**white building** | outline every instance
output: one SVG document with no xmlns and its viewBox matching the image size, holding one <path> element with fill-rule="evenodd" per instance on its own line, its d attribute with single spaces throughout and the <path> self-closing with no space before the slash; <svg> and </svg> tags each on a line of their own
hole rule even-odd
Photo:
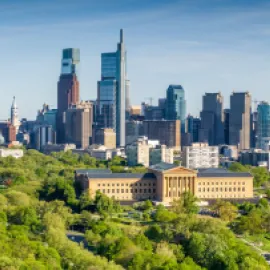
<svg viewBox="0 0 270 270">
<path fill-rule="evenodd" d="M 18 108 L 16 104 L 16 100 L 14 95 L 12 104 L 11 109 L 11 116 L 10 114 L 11 119 L 11 123 L 16 129 L 16 133 L 17 135 L 20 125 L 19 117 L 18 114 Z"/>
<path fill-rule="evenodd" d="M 217 146 L 209 146 L 208 143 L 194 143 L 190 146 L 184 147 L 183 154 L 183 166 L 189 168 L 193 169 L 200 168 L 218 168 L 219 164 L 219 147 Z"/>
<path fill-rule="evenodd" d="M 24 154 L 22 149 L 0 149 L 0 157 L 4 157 L 2 158 L 6 157 L 11 156 L 15 158 L 19 158 L 23 157 Z"/>
<path fill-rule="evenodd" d="M 126 146 L 126 151 L 127 161 L 129 166 L 134 166 L 138 164 L 141 164 L 146 167 L 157 164 L 161 162 L 173 163 L 173 158 L 174 152 L 172 148 L 169 148 L 164 145 L 160 145 L 158 141 L 154 140 L 150 140 L 149 141 L 147 137 L 139 137 L 136 142 Z"/>
</svg>

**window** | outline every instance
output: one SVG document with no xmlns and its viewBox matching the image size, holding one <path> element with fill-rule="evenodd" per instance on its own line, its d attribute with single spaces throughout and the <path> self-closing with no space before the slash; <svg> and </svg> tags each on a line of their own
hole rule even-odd
<svg viewBox="0 0 270 270">
<path fill-rule="evenodd" d="M 147 193 L 147 189 L 144 189 L 144 193 Z"/>
<path fill-rule="evenodd" d="M 232 190 L 230 187 L 229 189 L 230 193 Z"/>
<path fill-rule="evenodd" d="M 157 190 L 153 189 L 153 193 L 157 192 L 155 191 Z"/>
<path fill-rule="evenodd" d="M 151 183 L 149 183 L 149 186 L 151 186 Z"/>
<path fill-rule="evenodd" d="M 133 193 L 133 189 L 130 189 L 130 193 Z"/>
<path fill-rule="evenodd" d="M 119 183 L 117 183 L 117 186 L 119 186 Z"/>
<path fill-rule="evenodd" d="M 135 193 L 137 193 L 137 189 L 135 189 Z"/>
<path fill-rule="evenodd" d="M 233 190 L 236 191 L 236 188 L 234 186 Z"/>
<path fill-rule="evenodd" d="M 155 182 L 154 184 L 153 182 L 153 186 L 156 186 Z"/>
<path fill-rule="evenodd" d="M 241 191 L 241 189 L 242 188 L 238 187 L 238 191 Z"/>
<path fill-rule="evenodd" d="M 139 183 L 139 186 L 142 186 L 142 183 Z"/>
<path fill-rule="evenodd" d="M 140 189 L 140 193 L 142 193 L 142 189 Z"/>
<path fill-rule="evenodd" d="M 218 192 L 218 188 L 216 186 L 216 192 Z"/>
<path fill-rule="evenodd" d="M 122 183 L 121 186 L 124 186 L 124 183 Z"/>
<path fill-rule="evenodd" d="M 222 190 L 222 186 L 220 189 L 221 193 L 223 189 Z"/>
<path fill-rule="evenodd" d="M 115 189 L 112 189 L 112 193 L 115 193 Z"/>
<path fill-rule="evenodd" d="M 128 183 L 126 183 L 126 186 L 128 186 Z"/>
<path fill-rule="evenodd" d="M 128 191 L 130 190 L 126 189 L 126 193 L 130 192 Z"/>
<path fill-rule="evenodd" d="M 226 193 L 227 189 L 225 186 L 225 191 Z"/>
<path fill-rule="evenodd" d="M 100 184 L 97 185 L 100 186 Z"/>
<path fill-rule="evenodd" d="M 198 185 L 201 185 L 201 182 L 198 182 Z"/>
<path fill-rule="evenodd" d="M 214 192 L 214 188 L 212 188 L 212 192 Z"/>
<path fill-rule="evenodd" d="M 218 185 L 218 182 L 216 182 L 216 185 Z"/>
<path fill-rule="evenodd" d="M 106 190 L 104 189 L 101 191 L 104 193 L 106 193 Z"/>
<path fill-rule="evenodd" d="M 203 188 L 203 192 L 205 192 L 205 188 Z"/>
<path fill-rule="evenodd" d="M 137 183 L 135 183 L 135 186 L 137 186 Z"/>
<path fill-rule="evenodd" d="M 124 189 L 121 189 L 121 193 L 124 193 Z"/>
<path fill-rule="evenodd" d="M 201 192 L 201 188 L 198 188 L 198 191 Z"/>
<path fill-rule="evenodd" d="M 242 185 L 245 185 L 245 182 L 242 182 Z"/>
<path fill-rule="evenodd" d="M 144 183 L 144 186 L 147 186 L 147 183 Z"/>
<path fill-rule="evenodd" d="M 151 189 L 148 189 L 148 193 L 151 193 Z"/>
<path fill-rule="evenodd" d="M 102 185 L 105 186 L 105 184 Z"/>
<path fill-rule="evenodd" d="M 110 189 L 109 190 L 108 188 L 107 193 L 110 193 Z"/>
<path fill-rule="evenodd" d="M 112 186 L 115 186 L 115 184 L 112 184 Z"/>
<path fill-rule="evenodd" d="M 245 191 L 245 187 L 242 187 L 242 191 Z"/>
<path fill-rule="evenodd" d="M 117 189 L 117 193 L 121 192 L 119 191 L 121 190 Z"/>
</svg>

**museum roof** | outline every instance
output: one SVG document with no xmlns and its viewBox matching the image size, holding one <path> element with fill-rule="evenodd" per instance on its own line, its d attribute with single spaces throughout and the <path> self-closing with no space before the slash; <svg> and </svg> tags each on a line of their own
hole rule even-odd
<svg viewBox="0 0 270 270">
<path fill-rule="evenodd" d="M 157 177 L 152 173 L 102 173 L 98 174 L 94 173 L 95 174 L 88 174 L 88 178 L 103 179 L 122 179 L 129 178 L 127 179 L 140 178 L 149 178 L 154 179 Z"/>
<path fill-rule="evenodd" d="M 164 171 L 179 167 L 180 166 L 176 166 L 178 165 L 162 162 L 160 163 L 159 163 L 155 165 L 150 166 L 149 168 L 156 171 Z"/>
<path fill-rule="evenodd" d="M 206 168 L 208 169 L 203 168 L 202 169 L 198 169 L 197 177 L 234 177 L 252 177 L 252 175 L 248 172 L 233 172 L 223 168 Z"/>
<path fill-rule="evenodd" d="M 95 169 L 79 169 L 75 170 L 76 174 L 109 174 L 113 172 L 109 169 L 105 169 L 101 168 L 103 169 L 93 168 Z"/>
</svg>

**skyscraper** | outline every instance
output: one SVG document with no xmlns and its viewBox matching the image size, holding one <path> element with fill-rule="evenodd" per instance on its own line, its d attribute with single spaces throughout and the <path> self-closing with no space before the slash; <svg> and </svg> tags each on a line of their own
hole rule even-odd
<svg viewBox="0 0 270 270">
<path fill-rule="evenodd" d="M 62 55 L 61 74 L 58 83 L 58 90 L 57 107 L 58 111 L 57 116 L 57 139 L 58 143 L 63 143 L 65 140 L 65 130 L 64 132 L 65 124 L 65 112 L 69 107 L 71 105 L 78 103 L 80 99 L 79 89 L 78 72 L 78 68 L 80 60 L 80 53 L 79 49 L 74 49 L 70 48 L 68 49 L 64 49 Z"/>
<path fill-rule="evenodd" d="M 200 138 L 200 141 L 204 142 L 208 142 L 209 145 L 218 145 L 224 143 L 224 125 L 223 102 L 223 98 L 221 93 L 206 93 L 203 97 L 203 108 L 201 114 L 201 130 L 200 134 L 204 134 L 204 138 Z"/>
<path fill-rule="evenodd" d="M 229 145 L 235 145 L 239 146 L 240 151 L 241 150 L 250 148 L 250 132 L 251 100 L 251 95 L 247 92 L 233 92 L 230 98 L 230 112 L 229 135 Z"/>
<path fill-rule="evenodd" d="M 258 105 L 257 110 L 257 138 L 256 147 L 264 150 L 268 150 L 269 149 L 270 135 L 270 104 L 267 102 L 262 102 Z"/>
<path fill-rule="evenodd" d="M 16 131 L 16 135 L 17 134 L 19 129 L 20 123 L 18 115 L 18 108 L 16 102 L 15 96 L 14 95 L 12 104 L 11 109 L 11 113 L 10 118 L 11 116 L 10 122 L 11 120 L 11 125 L 15 127 Z"/>
<path fill-rule="evenodd" d="M 120 33 L 120 41 L 117 45 L 117 51 L 110 53 L 102 53 L 101 58 L 101 81 L 98 82 L 98 103 L 99 117 L 102 127 L 113 128 L 116 132 L 116 138 L 117 146 L 125 146 L 125 130 L 126 108 L 126 87 L 130 88 L 129 87 L 129 82 L 126 78 L 126 53 L 123 38 L 123 31 L 121 28 Z"/>
<path fill-rule="evenodd" d="M 167 88 L 167 93 L 166 98 L 167 96 L 166 107 L 166 119 L 169 120 L 180 120 L 181 122 L 181 133 L 185 133 L 185 128 L 186 108 L 185 91 L 181 85 L 169 85 L 168 90 Z"/>
<path fill-rule="evenodd" d="M 92 137 L 92 129 L 93 119 L 92 102 L 85 101 L 69 107 L 69 108 L 66 112 L 66 123 L 65 121 L 66 142 L 75 144 L 77 148 L 82 148 L 84 149 L 88 147 L 90 142 L 90 138 Z"/>
</svg>

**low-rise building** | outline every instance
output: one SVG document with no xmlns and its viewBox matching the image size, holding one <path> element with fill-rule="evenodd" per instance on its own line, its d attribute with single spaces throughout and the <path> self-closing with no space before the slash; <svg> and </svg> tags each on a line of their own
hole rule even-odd
<svg viewBox="0 0 270 270">
<path fill-rule="evenodd" d="M 166 147 L 166 145 L 160 145 L 159 141 L 157 140 L 150 140 L 149 141 L 147 137 L 141 137 L 136 140 L 138 141 L 126 146 L 126 151 L 127 161 L 129 166 L 135 166 L 139 164 L 141 164 L 146 167 L 162 162 L 173 163 L 173 160 L 174 150 L 171 148 Z"/>
<path fill-rule="evenodd" d="M 218 168 L 219 164 L 219 148 L 216 146 L 209 146 L 208 143 L 193 143 L 192 146 L 188 146 L 184 147 L 183 154 L 183 166 L 193 169 L 202 168 Z"/>
<path fill-rule="evenodd" d="M 60 151 L 66 152 L 70 150 L 76 149 L 76 145 L 74 144 L 48 144 L 43 146 L 43 153 L 48 155 L 52 153 L 53 152 L 62 152 Z"/>
<path fill-rule="evenodd" d="M 249 173 L 237 173 L 228 171 L 224 169 L 217 168 L 194 170 L 162 162 L 148 168 L 148 172 L 144 174 L 122 173 L 113 173 L 109 170 L 100 169 L 88 170 L 77 170 L 75 174 L 75 179 L 81 186 L 83 190 L 88 190 L 92 197 L 98 190 L 109 197 L 113 197 L 117 200 L 122 201 L 136 201 L 149 199 L 162 202 L 171 202 L 175 199 L 179 199 L 184 192 L 190 192 L 202 200 L 225 199 L 233 200 L 253 198 L 253 176 Z"/>
<path fill-rule="evenodd" d="M 270 151 L 266 151 L 261 149 L 252 149 L 248 150 L 244 150 L 240 152 L 239 161 L 240 163 L 244 165 L 259 166 L 260 163 L 263 162 L 267 162 L 269 168 L 270 161 L 269 163 L 270 157 Z"/>
<path fill-rule="evenodd" d="M 19 158 L 23 157 L 24 153 L 22 149 L 0 149 L 0 157 L 4 157 L 2 158 L 6 157 L 11 156 L 15 158 Z"/>
</svg>

